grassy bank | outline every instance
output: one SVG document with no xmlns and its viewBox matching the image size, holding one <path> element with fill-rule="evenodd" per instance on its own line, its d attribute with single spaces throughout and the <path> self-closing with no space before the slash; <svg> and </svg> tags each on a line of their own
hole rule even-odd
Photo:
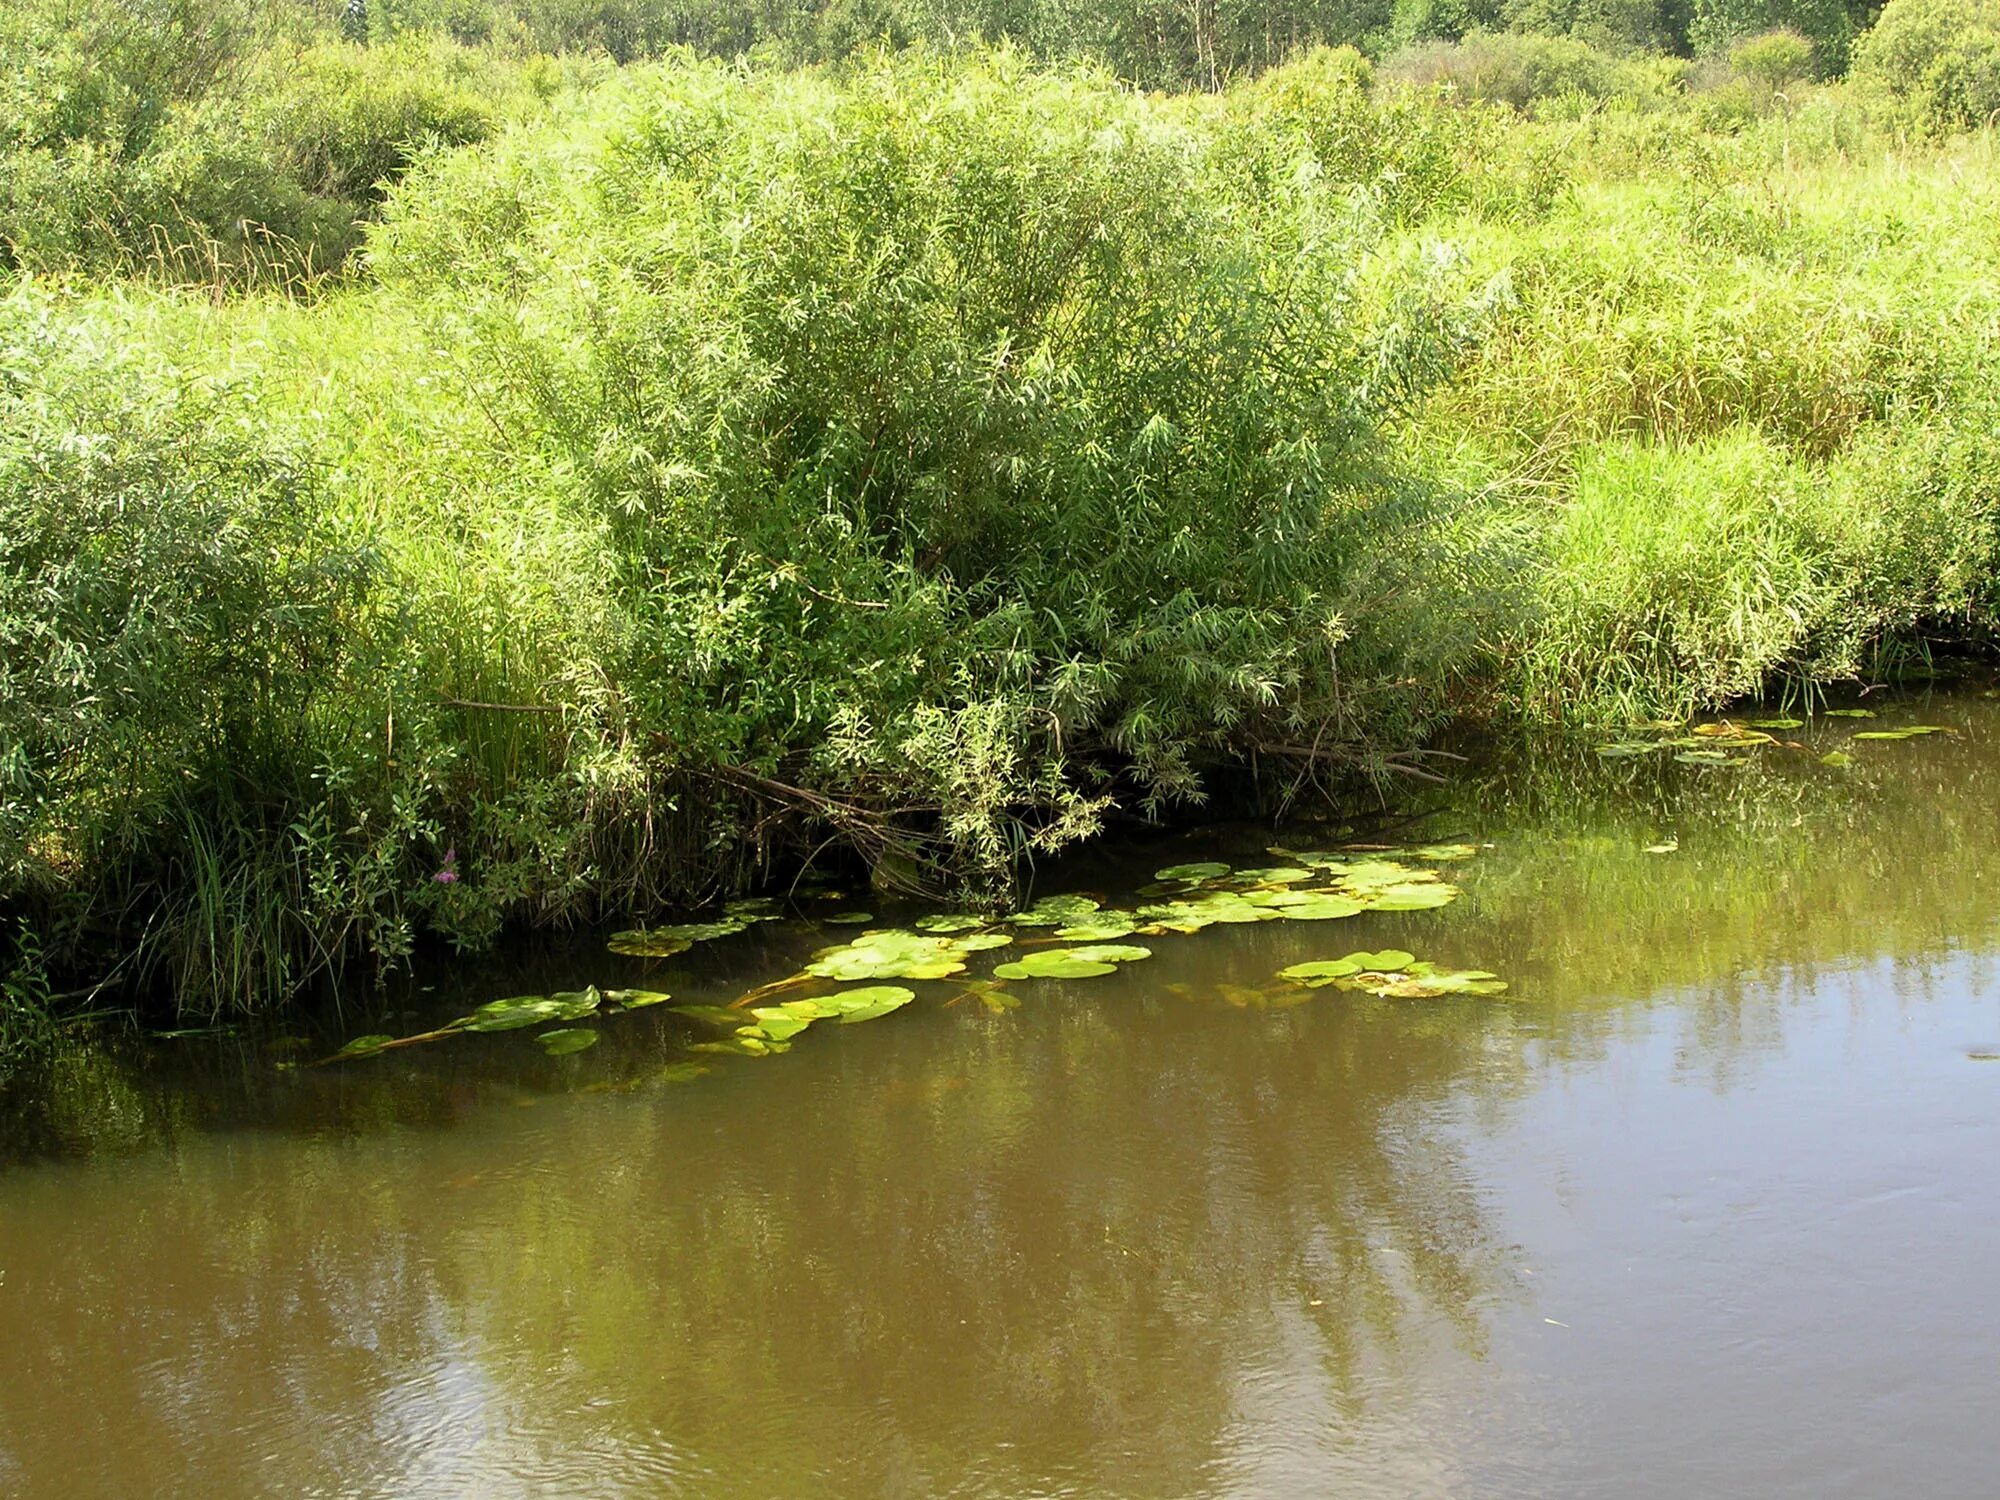
<svg viewBox="0 0 2000 1500">
<path fill-rule="evenodd" d="M 257 1010 L 340 962 L 398 963 L 424 933 L 476 947 L 509 922 L 570 922 L 721 894 L 817 859 L 864 859 L 888 883 L 1004 895 L 1026 860 L 1093 834 L 1108 816 L 1193 808 L 1219 775 L 1361 784 L 1421 768 L 1411 754 L 1448 718 L 1607 723 L 1872 676 L 1939 645 L 1984 647 L 2000 600 L 1994 140 L 1952 133 L 1981 74 L 1911 62 L 1939 99 L 1912 115 L 1893 6 L 1846 82 L 1811 85 L 1754 51 L 1712 53 L 1709 73 L 1583 47 L 1513 68 L 1545 39 L 1442 42 L 1384 63 L 1323 49 L 1212 92 L 1140 94 L 1090 64 L 1040 65 L 1021 52 L 869 51 L 827 68 L 556 58 L 425 35 L 396 67 L 356 39 L 283 42 L 376 74 L 380 88 L 298 86 L 347 112 L 311 158 L 266 89 L 230 94 L 230 134 L 166 110 L 153 127 L 205 146 L 231 140 L 279 175 L 241 188 L 302 208 L 277 260 L 222 253 L 266 240 L 132 187 L 98 239 L 54 214 L 96 149 L 15 143 L 11 266 L 0 300 L 0 902 L 9 920 L 6 1034 L 28 1038 L 64 992 L 104 977 L 200 1011 Z M 203 256 L 154 254 L 157 201 Z M 115 159 L 132 182 L 158 169 L 151 146 Z M 479 115 L 437 130 L 460 83 Z"/>
</svg>

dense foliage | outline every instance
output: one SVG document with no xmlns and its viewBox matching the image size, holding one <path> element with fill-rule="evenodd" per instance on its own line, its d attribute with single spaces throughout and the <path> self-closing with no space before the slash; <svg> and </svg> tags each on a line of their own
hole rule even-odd
<svg viewBox="0 0 2000 1500">
<path fill-rule="evenodd" d="M 1353 48 L 1318 49 L 1211 90 L 1281 53 L 1279 39 L 1157 68 L 1071 35 L 1060 47 L 1204 88 L 1142 95 L 1094 63 L 1043 64 L 1041 49 L 853 48 L 951 32 L 941 17 L 800 8 L 695 38 L 691 11 L 568 5 L 230 9 L 231 0 L 38 1 L 1 26 L 0 225 L 0 1037 L 40 1035 L 76 983 L 104 977 L 199 1008 L 257 1008 L 353 955 L 397 963 L 426 932 L 476 945 L 510 921 L 580 920 L 735 890 L 814 858 L 863 859 L 885 883 L 1005 894 L 1024 863 L 1124 815 L 1195 806 L 1225 777 L 1277 788 L 1391 776 L 1448 716 L 1569 721 L 1681 713 L 1786 682 L 1809 690 L 1941 645 L 1984 644 L 2000 604 L 2000 467 L 1994 423 L 2000 173 L 1974 107 L 1979 25 L 1936 21 L 1948 0 L 1893 0 L 1845 81 L 1811 15 L 1760 11 L 1695 61 L 1612 48 L 1606 12 L 1406 27 L 1394 9 Z M 830 67 L 544 55 L 586 43 L 621 57 L 692 39 L 709 51 L 849 57 Z M 1684 47 L 1702 10 L 1647 34 Z"/>
</svg>

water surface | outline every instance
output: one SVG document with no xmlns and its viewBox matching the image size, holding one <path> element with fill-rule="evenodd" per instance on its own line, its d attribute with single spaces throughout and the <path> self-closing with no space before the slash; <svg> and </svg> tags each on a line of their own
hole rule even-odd
<svg viewBox="0 0 2000 1500">
<path fill-rule="evenodd" d="M 1492 846 L 1450 872 L 1466 894 L 1446 910 L 1228 928 L 1147 941 L 1156 957 L 1101 979 L 1014 984 L 1008 1011 L 919 983 L 919 1002 L 867 1026 L 815 1026 L 782 1058 L 723 1058 L 686 1080 L 686 1022 L 658 1011 L 607 1019 L 590 1053 L 547 1059 L 521 1034 L 473 1037 L 320 1069 L 268 1038 L 191 1039 L 145 1053 L 77 1050 L 44 1090 L 10 1101 L 0 1203 L 0 1484 L 7 1495 L 644 1496 L 1990 1496 L 2000 1484 L 2000 1060 L 2000 768 L 2000 711 L 1971 694 L 1828 724 L 1739 768 L 1538 752 L 1457 790 L 1419 829 Z M 583 946 L 540 954 L 538 973 L 459 976 L 466 992 L 394 1001 L 417 1010 L 565 983 L 666 983 L 679 998 L 727 999 L 847 932 L 770 925 L 653 966 Z M 1289 963 L 1389 945 L 1507 977 L 1506 997 L 1397 1002 L 1327 990 L 1275 1005 L 1271 976 Z M 1228 827 L 1045 873 L 1045 887 L 1119 893 L 1180 858 L 1265 863 L 1270 831 Z M 1921 720 L 1959 733 L 1852 745 L 1852 766 L 1818 762 L 1853 730 Z"/>
</svg>

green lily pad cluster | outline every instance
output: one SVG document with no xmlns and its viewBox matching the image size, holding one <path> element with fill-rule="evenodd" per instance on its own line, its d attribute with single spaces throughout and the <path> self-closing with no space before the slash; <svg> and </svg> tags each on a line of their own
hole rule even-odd
<svg viewBox="0 0 2000 1500">
<path fill-rule="evenodd" d="M 1945 726 L 1925 725 L 1915 725 L 1888 730 L 1858 731 L 1850 737 L 1858 741 L 1898 741 L 1940 733 L 1952 733 Z"/>
<path fill-rule="evenodd" d="M 1651 724 L 1639 727 L 1662 732 L 1653 738 L 1628 737 L 1596 746 L 1597 755 L 1611 759 L 1671 753 L 1676 763 L 1700 766 L 1737 766 L 1745 763 L 1745 757 L 1730 752 L 1781 744 L 1795 751 L 1806 748 L 1792 741 L 1779 741 L 1777 734 L 1804 728 L 1807 721 L 1793 717 L 1766 717 L 1738 723 L 1728 720 L 1698 725 L 1682 733 L 1682 726 Z M 1933 734 L 1954 732 L 1943 725 L 1912 725 L 1892 729 L 1856 731 L 1849 737 L 1856 741 L 1897 741 Z M 1864 708 L 1823 709 L 1824 717 L 1843 719 L 1874 719 L 1876 711 Z M 1823 765 L 1843 766 L 1851 763 L 1851 756 L 1836 749 L 1816 757 Z"/>
<path fill-rule="evenodd" d="M 959 990 L 995 1012 L 1019 1003 L 1003 989 L 1009 981 L 1094 978 L 1153 956 L 1149 947 L 1118 941 L 1131 936 L 1193 933 L 1215 925 L 1344 919 L 1368 911 L 1416 911 L 1442 907 L 1460 893 L 1428 866 L 1470 858 L 1478 849 L 1471 844 L 1428 844 L 1408 848 L 1325 851 L 1270 850 L 1281 864 L 1238 869 L 1219 861 L 1188 862 L 1160 869 L 1151 889 L 1168 897 L 1129 909 L 1108 909 L 1097 899 L 1079 894 L 1046 895 L 1012 918 L 998 920 L 970 912 L 941 912 L 918 919 L 910 929 L 871 929 L 814 953 L 799 972 L 752 990 L 731 1005 L 681 1004 L 669 1007 L 679 1016 L 720 1028 L 727 1034 L 695 1044 L 695 1050 L 759 1056 L 785 1050 L 799 1033 L 816 1022 L 870 1020 L 911 1003 L 913 992 L 899 985 L 875 984 L 821 996 L 785 995 L 821 981 L 950 980 L 966 975 L 974 954 L 1022 943 L 1021 955 L 996 965 L 989 980 L 962 979 Z M 667 1002 L 664 991 L 587 988 L 581 991 L 499 998 L 433 1031 L 400 1038 L 374 1035 L 353 1039 L 335 1057 L 347 1059 L 461 1034 L 537 1030 L 537 1041 L 552 1056 L 571 1055 L 595 1044 L 599 1033 L 577 1021 Z M 611 939 L 612 951 L 636 957 L 664 957 L 776 918 L 771 902 L 736 903 L 709 921 L 621 932 Z M 1434 986 L 1491 979 L 1429 970 L 1405 956 L 1393 984 Z M 1339 979 L 1391 971 L 1386 967 L 1343 970 Z M 864 922 L 871 919 L 857 911 L 822 920 Z"/>
<path fill-rule="evenodd" d="M 869 986 L 818 997 L 796 999 L 749 1009 L 750 1023 L 737 1025 L 734 1036 L 737 1042 L 761 1043 L 765 1052 L 784 1044 L 816 1021 L 831 1020 L 841 1024 L 852 1024 L 878 1018 L 904 1006 L 915 998 L 914 992 L 902 986 Z M 734 1014 L 740 1022 L 742 1012 Z"/>
<path fill-rule="evenodd" d="M 523 1030 L 552 1023 L 567 1023 L 602 1014 L 614 1014 L 662 1004 L 672 998 L 665 992 L 634 989 L 601 990 L 593 985 L 579 991 L 508 997 L 487 1002 L 469 1013 L 432 1030 L 404 1037 L 375 1034 L 353 1038 L 333 1055 L 334 1060 L 368 1057 L 395 1048 L 437 1040 L 460 1033 L 492 1033 Z M 584 1027 L 579 1032 L 589 1040 L 569 1039 L 553 1046 L 546 1040 L 559 1034 L 546 1032 L 539 1039 L 554 1056 L 579 1051 L 595 1042 L 597 1033 Z"/>
<path fill-rule="evenodd" d="M 922 933 L 890 929 L 865 932 L 851 942 L 818 951 L 803 972 L 810 976 L 843 981 L 896 978 L 913 979 L 944 979 L 965 971 L 970 953 L 1010 944 L 1012 936 L 997 932 L 971 932 L 956 934 Z"/>
<path fill-rule="evenodd" d="M 1412 954 L 1398 949 L 1378 952 L 1355 952 L 1338 959 L 1301 963 L 1280 971 L 1277 977 L 1308 988 L 1332 986 L 1386 998 L 1420 999 L 1459 995 L 1489 996 L 1506 992 L 1508 985 L 1494 974 L 1479 970 L 1455 970 L 1414 958 Z"/>
<path fill-rule="evenodd" d="M 1272 850 L 1295 862 L 1281 866 L 1234 871 L 1220 864 L 1176 866 L 1160 875 L 1197 869 L 1222 873 L 1204 875 L 1200 883 L 1175 899 L 1139 906 L 1135 930 L 1141 934 L 1192 933 L 1213 925 L 1244 924 L 1273 920 L 1315 921 L 1341 919 L 1369 911 L 1409 911 L 1435 909 L 1457 899 L 1459 888 L 1442 881 L 1436 871 L 1374 854 L 1358 857 L 1344 852 Z M 1470 845 L 1434 845 L 1397 853 L 1417 858 L 1455 860 L 1478 852 Z"/>
<path fill-rule="evenodd" d="M 1121 964 L 1151 958 L 1151 950 L 1142 946 L 1109 944 L 1068 948 L 1043 949 L 1026 955 L 1021 959 L 997 965 L 994 977 L 1004 980 L 1039 979 L 1073 979 L 1099 976 L 1113 972 Z"/>
<path fill-rule="evenodd" d="M 686 951 L 695 944 L 737 934 L 758 923 L 778 920 L 780 915 L 774 903 L 763 897 L 729 904 L 719 917 L 708 921 L 615 932 L 607 942 L 608 950 L 618 955 L 651 958 L 671 957 Z"/>
</svg>

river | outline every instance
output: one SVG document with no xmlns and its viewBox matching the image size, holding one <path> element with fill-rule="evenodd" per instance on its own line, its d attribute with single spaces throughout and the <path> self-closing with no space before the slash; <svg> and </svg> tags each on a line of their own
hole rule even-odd
<svg viewBox="0 0 2000 1500">
<path fill-rule="evenodd" d="M 1407 828 L 1205 827 L 1046 868 L 1037 887 L 1132 908 L 1159 866 L 1287 867 L 1301 850 L 1408 861 L 1460 891 L 1449 906 L 1118 938 L 1152 951 L 1103 975 L 968 992 L 949 980 L 905 980 L 917 999 L 864 1025 L 811 1024 L 778 1056 L 688 1051 L 717 1030 L 661 1004 L 595 1018 L 589 1050 L 549 1057 L 526 1029 L 468 1034 L 325 1065 L 326 1039 L 267 1030 L 74 1048 L 0 1111 L 0 1492 L 12 1496 L 1249 1496 L 1990 1497 L 2000 1479 L 2000 702 L 1970 691 L 1786 729 L 1717 763 L 1568 746 L 1507 753 L 1426 800 Z M 814 916 L 867 902 L 849 894 L 657 961 L 606 953 L 602 935 L 423 978 L 347 1028 L 403 1035 L 497 996 L 598 983 L 722 1005 L 859 931 Z M 1403 998 L 1276 980 L 1291 964 L 1392 949 L 1503 979 L 1507 991 Z M 1341 849 L 1356 842 L 1462 842 L 1466 859 Z M 1921 722 L 1944 731 L 1896 741 L 1852 738 Z M 970 976 L 1036 948 L 972 952 Z"/>
</svg>

